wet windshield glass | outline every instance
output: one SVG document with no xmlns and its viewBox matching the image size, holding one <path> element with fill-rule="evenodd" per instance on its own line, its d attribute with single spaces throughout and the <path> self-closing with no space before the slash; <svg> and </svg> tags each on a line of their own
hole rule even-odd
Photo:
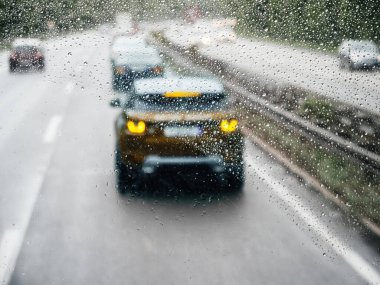
<svg viewBox="0 0 380 285">
<path fill-rule="evenodd" d="M 1 0 L 0 8 L 0 285 L 183 285 L 380 285 L 380 0 L 13 0 Z"/>
</svg>

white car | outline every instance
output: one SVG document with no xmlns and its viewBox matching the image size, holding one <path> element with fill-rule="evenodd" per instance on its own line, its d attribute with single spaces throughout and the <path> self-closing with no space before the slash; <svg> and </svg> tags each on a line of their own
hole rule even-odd
<svg viewBox="0 0 380 285">
<path fill-rule="evenodd" d="M 113 63 L 117 58 L 121 56 L 126 52 L 128 52 L 141 49 L 147 47 L 147 44 L 145 38 L 140 36 L 127 36 L 123 35 L 121 36 L 117 36 L 112 43 L 111 47 L 110 56 L 111 63 Z"/>
<path fill-rule="evenodd" d="M 350 70 L 359 69 L 371 69 L 375 68 L 379 66 L 379 50 L 377 46 L 372 41 L 352 40 L 348 40 L 343 42 L 339 48 L 338 54 L 340 61 L 340 67 L 345 68 Z"/>
</svg>

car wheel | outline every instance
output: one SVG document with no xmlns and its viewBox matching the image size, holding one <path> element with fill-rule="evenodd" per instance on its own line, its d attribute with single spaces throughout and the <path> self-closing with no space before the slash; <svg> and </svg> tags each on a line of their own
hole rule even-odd
<svg viewBox="0 0 380 285">
<path fill-rule="evenodd" d="M 238 167 L 228 168 L 225 174 L 225 190 L 229 192 L 237 192 L 242 190 L 244 185 L 245 179 L 244 170 L 244 166 L 240 166 Z"/>
<path fill-rule="evenodd" d="M 354 71 L 352 70 L 354 69 L 352 64 L 350 60 L 347 60 L 346 63 L 346 69 L 350 71 Z"/>
<path fill-rule="evenodd" d="M 116 149 L 115 158 L 115 168 L 117 181 L 117 185 L 116 186 L 119 193 L 124 193 L 128 190 L 136 190 L 137 187 L 138 189 L 138 172 L 136 168 L 130 165 L 125 165 L 121 158 L 120 151 Z"/>
<path fill-rule="evenodd" d="M 39 63 L 37 67 L 38 71 L 39 71 L 43 72 L 45 69 L 45 64 L 44 63 L 40 63 L 40 65 Z"/>
<path fill-rule="evenodd" d="M 341 70 L 345 69 L 346 65 L 345 67 L 345 64 L 343 60 L 340 60 L 339 63 L 339 67 Z"/>
<path fill-rule="evenodd" d="M 112 74 L 112 86 L 113 90 L 119 90 L 120 88 L 120 80 L 114 75 L 116 74 Z"/>
<path fill-rule="evenodd" d="M 119 89 L 119 85 L 118 80 L 114 79 L 112 79 L 112 89 L 114 90 L 118 90 Z"/>
</svg>

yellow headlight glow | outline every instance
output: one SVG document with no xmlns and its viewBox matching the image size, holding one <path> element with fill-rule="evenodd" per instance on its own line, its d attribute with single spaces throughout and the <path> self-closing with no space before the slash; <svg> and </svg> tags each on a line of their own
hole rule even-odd
<svg viewBox="0 0 380 285">
<path fill-rule="evenodd" d="M 126 125 L 129 132 L 133 134 L 142 134 L 144 133 L 146 129 L 146 125 L 144 121 L 141 121 L 135 122 L 131 120 L 129 120 Z"/>
<path fill-rule="evenodd" d="M 238 125 L 238 121 L 236 119 L 232 119 L 230 120 L 222 120 L 220 124 L 220 128 L 223 132 L 228 133 L 230 133 L 236 131 Z"/>
</svg>

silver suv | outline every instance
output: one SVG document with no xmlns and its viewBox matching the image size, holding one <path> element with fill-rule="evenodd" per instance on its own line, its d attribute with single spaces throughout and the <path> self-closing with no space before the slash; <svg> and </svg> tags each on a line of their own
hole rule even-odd
<svg viewBox="0 0 380 285">
<path fill-rule="evenodd" d="M 372 41 L 352 40 L 347 40 L 340 45 L 339 50 L 340 67 L 350 70 L 359 69 L 373 69 L 379 66 L 379 50 L 377 46 Z"/>
</svg>

